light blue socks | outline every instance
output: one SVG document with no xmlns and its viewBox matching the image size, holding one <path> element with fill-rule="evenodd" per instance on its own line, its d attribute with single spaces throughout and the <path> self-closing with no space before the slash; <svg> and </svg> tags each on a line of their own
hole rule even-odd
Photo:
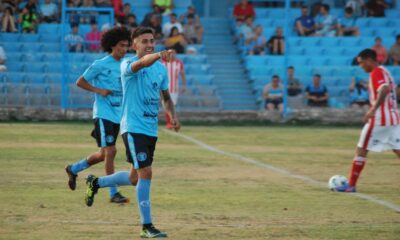
<svg viewBox="0 0 400 240">
<path fill-rule="evenodd" d="M 136 188 L 137 200 L 140 213 L 141 217 L 141 223 L 143 224 L 147 224 L 152 223 L 151 212 L 150 192 L 151 180 L 139 178 Z"/>
</svg>

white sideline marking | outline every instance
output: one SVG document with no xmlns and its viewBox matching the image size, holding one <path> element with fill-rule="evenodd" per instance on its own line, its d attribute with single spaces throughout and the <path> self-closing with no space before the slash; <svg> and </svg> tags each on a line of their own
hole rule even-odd
<svg viewBox="0 0 400 240">
<path fill-rule="evenodd" d="M 172 135 L 180 137 L 205 149 L 209 151 L 234 158 L 243 162 L 249 163 L 269 170 L 277 173 L 287 177 L 299 179 L 309 183 L 316 186 L 326 188 L 327 184 L 313 179 L 307 176 L 300 175 L 291 173 L 290 171 L 280 168 L 274 166 L 269 164 L 258 161 L 254 159 L 243 156 L 239 154 L 228 152 L 221 150 L 209 145 L 189 136 L 185 135 L 181 133 L 177 133 L 169 130 L 163 129 L 164 132 Z M 397 212 L 400 212 L 400 206 L 396 204 L 385 201 L 370 195 L 359 193 L 351 193 L 346 195 L 354 196 L 377 204 L 384 206 Z"/>
</svg>

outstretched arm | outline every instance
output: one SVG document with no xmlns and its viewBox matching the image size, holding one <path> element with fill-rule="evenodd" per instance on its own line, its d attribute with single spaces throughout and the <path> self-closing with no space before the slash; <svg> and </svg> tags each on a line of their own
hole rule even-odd
<svg viewBox="0 0 400 240">
<path fill-rule="evenodd" d="M 76 81 L 76 85 L 81 88 L 85 90 L 99 94 L 103 96 L 106 96 L 112 93 L 112 91 L 107 89 L 101 89 L 97 88 L 92 85 L 87 81 L 85 80 L 83 76 L 82 76 Z"/>
<path fill-rule="evenodd" d="M 171 98 L 168 90 L 163 90 L 162 89 L 161 94 L 163 101 L 164 108 L 167 113 L 170 117 L 172 126 L 175 131 L 179 131 L 180 127 L 181 127 L 179 122 L 176 116 L 174 105 Z"/>
<path fill-rule="evenodd" d="M 173 51 L 171 50 L 166 50 L 168 51 L 163 51 L 155 53 L 145 55 L 145 56 L 141 58 L 137 61 L 133 63 L 132 62 L 131 68 L 132 72 L 137 72 L 143 68 L 148 67 L 155 63 L 157 60 L 161 59 L 165 61 L 170 61 Z"/>
</svg>

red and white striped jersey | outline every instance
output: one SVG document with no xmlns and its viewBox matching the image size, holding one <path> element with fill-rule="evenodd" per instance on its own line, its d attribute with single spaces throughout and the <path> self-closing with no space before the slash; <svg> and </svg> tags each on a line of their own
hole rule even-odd
<svg viewBox="0 0 400 240">
<path fill-rule="evenodd" d="M 375 116 L 371 120 L 371 124 L 378 126 L 389 126 L 396 125 L 400 124 L 400 118 L 398 109 L 397 105 L 396 86 L 393 78 L 388 70 L 381 65 L 373 70 L 370 74 L 369 84 L 370 102 L 371 107 L 377 99 L 378 95 L 378 91 L 382 85 L 387 85 L 390 89 L 390 93 L 386 97 L 384 101 L 381 105 L 376 111 Z"/>
<path fill-rule="evenodd" d="M 176 59 L 170 62 L 162 61 L 162 64 L 166 67 L 168 75 L 169 83 L 169 92 L 172 93 L 179 93 L 179 77 L 182 71 L 183 72 L 184 71 L 184 67 L 182 61 L 178 60 L 180 59 Z"/>
</svg>

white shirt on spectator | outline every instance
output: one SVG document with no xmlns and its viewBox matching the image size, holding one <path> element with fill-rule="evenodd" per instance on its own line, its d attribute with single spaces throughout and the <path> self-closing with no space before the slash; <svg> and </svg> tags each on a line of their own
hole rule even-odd
<svg viewBox="0 0 400 240">
<path fill-rule="evenodd" d="M 182 23 L 176 22 L 174 23 L 168 22 L 164 24 L 162 30 L 164 37 L 169 37 L 170 33 L 171 33 L 171 29 L 174 27 L 177 27 L 179 32 L 179 33 L 183 33 L 183 28 L 181 24 Z"/>
<path fill-rule="evenodd" d="M 40 11 L 43 16 L 52 16 L 56 14 L 57 12 L 57 5 L 55 3 L 51 2 L 52 3 L 46 4 L 45 3 L 40 5 Z"/>
</svg>

